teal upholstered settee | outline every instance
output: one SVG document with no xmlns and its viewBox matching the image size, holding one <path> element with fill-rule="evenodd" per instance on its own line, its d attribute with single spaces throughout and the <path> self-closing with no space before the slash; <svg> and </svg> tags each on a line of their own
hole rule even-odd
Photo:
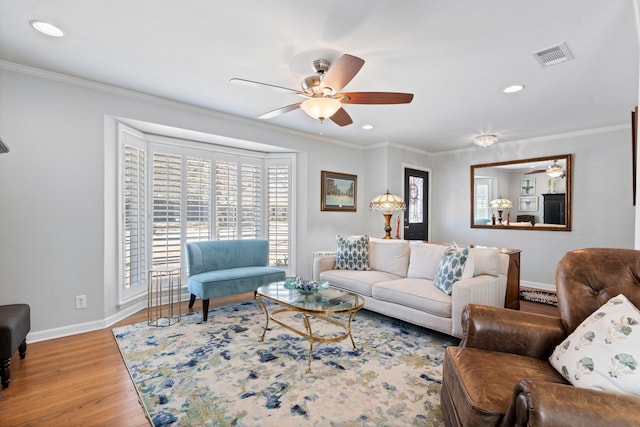
<svg viewBox="0 0 640 427">
<path fill-rule="evenodd" d="M 196 297 L 202 299 L 203 321 L 207 320 L 208 315 L 209 299 L 244 293 L 257 290 L 260 286 L 271 282 L 285 280 L 285 274 L 283 270 L 268 266 L 268 240 L 248 239 L 246 240 L 221 240 L 187 243 L 186 248 L 188 271 L 188 289 L 191 294 L 189 308 L 193 307 Z"/>
</svg>

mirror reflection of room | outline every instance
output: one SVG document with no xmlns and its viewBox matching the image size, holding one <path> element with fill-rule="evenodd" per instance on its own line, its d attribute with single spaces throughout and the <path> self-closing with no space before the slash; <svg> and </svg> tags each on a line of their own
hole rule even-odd
<svg viewBox="0 0 640 427">
<path fill-rule="evenodd" d="M 527 229 L 561 230 L 566 231 L 570 230 L 570 154 L 558 156 L 471 166 L 472 190 L 472 227 L 519 227 Z"/>
</svg>

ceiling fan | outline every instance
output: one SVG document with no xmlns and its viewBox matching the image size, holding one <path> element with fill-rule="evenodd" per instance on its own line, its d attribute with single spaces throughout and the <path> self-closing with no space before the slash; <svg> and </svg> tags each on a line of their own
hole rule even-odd
<svg viewBox="0 0 640 427">
<path fill-rule="evenodd" d="M 525 175 L 532 174 L 543 173 L 544 171 L 548 175 L 553 178 L 564 178 L 566 175 L 566 171 L 562 167 L 562 166 L 557 163 L 559 161 L 554 160 L 552 165 L 550 165 L 545 169 L 533 170 L 525 173 Z"/>
<path fill-rule="evenodd" d="M 387 92 L 340 92 L 355 76 L 361 69 L 365 61 L 357 57 L 345 53 L 332 63 L 324 58 L 313 61 L 313 68 L 317 74 L 305 78 L 301 83 L 302 90 L 298 90 L 260 82 L 238 78 L 231 78 L 231 82 L 253 85 L 267 86 L 273 89 L 290 92 L 308 99 L 270 111 L 259 116 L 260 119 L 270 119 L 291 111 L 301 108 L 310 116 L 321 121 L 328 118 L 339 126 L 346 126 L 354 122 L 344 109 L 342 104 L 394 104 L 411 103 L 414 94 L 409 93 Z"/>
</svg>

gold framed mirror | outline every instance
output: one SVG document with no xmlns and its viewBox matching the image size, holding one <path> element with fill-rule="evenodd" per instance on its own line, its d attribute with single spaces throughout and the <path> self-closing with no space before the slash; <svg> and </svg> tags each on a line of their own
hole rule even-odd
<svg viewBox="0 0 640 427">
<path fill-rule="evenodd" d="M 471 228 L 533 230 L 556 231 L 571 231 L 571 218 L 572 154 L 559 155 L 473 165 L 470 166 L 471 188 Z"/>
</svg>

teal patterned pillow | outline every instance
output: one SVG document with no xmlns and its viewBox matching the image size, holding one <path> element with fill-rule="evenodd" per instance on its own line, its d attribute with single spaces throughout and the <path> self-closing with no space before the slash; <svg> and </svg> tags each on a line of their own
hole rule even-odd
<svg viewBox="0 0 640 427">
<path fill-rule="evenodd" d="M 466 263 L 469 256 L 469 248 L 465 248 L 461 250 L 455 245 L 448 247 L 440 261 L 439 267 L 434 280 L 435 285 L 445 293 L 451 296 L 453 283 L 462 279 Z"/>
<path fill-rule="evenodd" d="M 347 237 L 337 236 L 336 269 L 349 270 L 370 270 L 369 259 L 369 238 L 367 234 L 363 236 L 353 236 Z"/>
</svg>

